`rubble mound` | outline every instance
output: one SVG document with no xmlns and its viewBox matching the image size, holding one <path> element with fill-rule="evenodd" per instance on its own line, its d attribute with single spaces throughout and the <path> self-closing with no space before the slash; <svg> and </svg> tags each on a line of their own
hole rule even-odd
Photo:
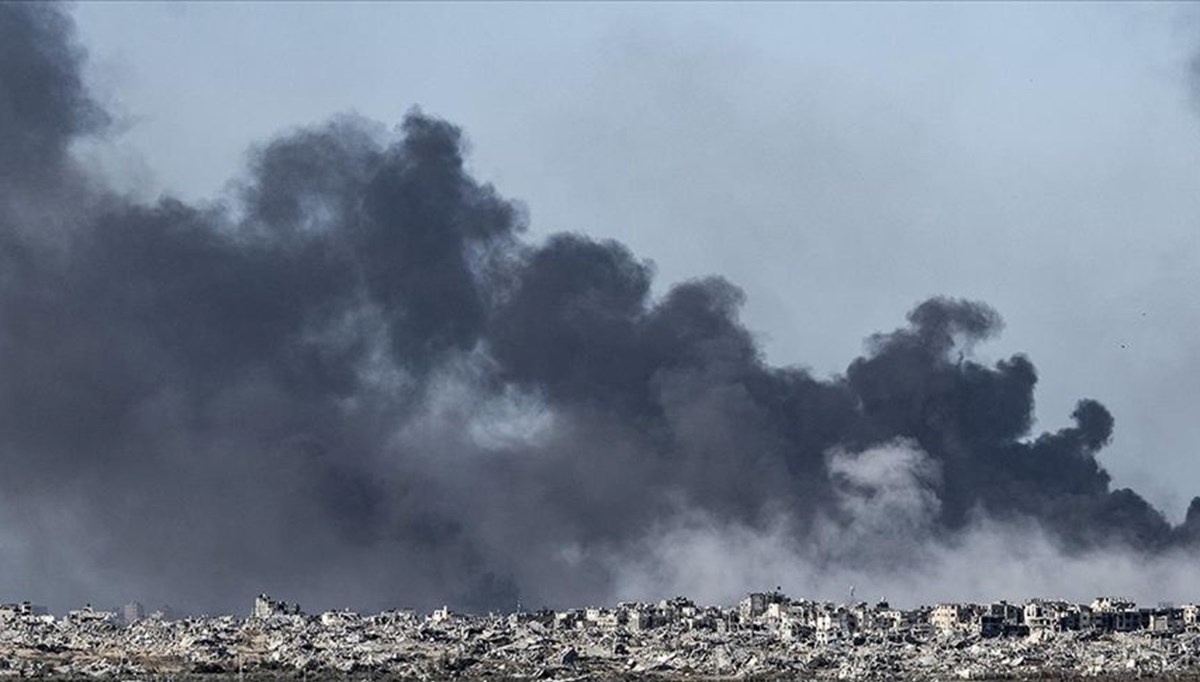
<svg viewBox="0 0 1200 682">
<path fill-rule="evenodd" d="M 699 607 L 682 597 L 653 604 L 625 603 L 614 608 L 466 616 L 440 609 L 427 616 L 403 609 L 366 616 L 345 610 L 305 616 L 298 607 L 259 598 L 252 617 L 141 618 L 126 623 L 111 612 L 80 610 L 60 620 L 43 613 L 0 608 L 0 678 L 97 679 L 248 680 L 486 679 L 491 680 L 777 679 L 834 680 L 1168 679 L 1200 681 L 1200 630 L 1192 607 L 1139 609 L 1127 602 L 1094 602 L 1092 607 L 1033 599 L 1020 608 L 1003 602 L 989 605 L 941 605 L 904 611 L 883 605 L 833 604 L 794 600 L 777 593 L 752 595 L 735 608 Z"/>
</svg>

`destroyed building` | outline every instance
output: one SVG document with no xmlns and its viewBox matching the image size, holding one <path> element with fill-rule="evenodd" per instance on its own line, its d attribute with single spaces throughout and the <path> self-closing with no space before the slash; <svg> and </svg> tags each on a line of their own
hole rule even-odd
<svg viewBox="0 0 1200 682">
<path fill-rule="evenodd" d="M 302 615 L 299 604 L 289 604 L 286 602 L 274 600 L 265 594 L 260 594 L 255 600 L 252 612 L 253 617 L 259 619 L 268 619 L 281 616 L 295 616 Z"/>
<path fill-rule="evenodd" d="M 42 616 L 49 614 L 46 607 L 33 604 L 29 601 L 23 601 L 19 603 L 0 604 L 0 620 L 11 620 L 25 617 Z"/>
<path fill-rule="evenodd" d="M 27 602 L 0 606 L 0 677 L 103 677 L 268 671 L 306 675 L 310 672 L 374 674 L 423 679 L 521 677 L 537 678 L 710 676 L 715 677 L 785 676 L 808 679 L 914 680 L 935 678 L 1107 676 L 1200 673 L 1200 613 L 1195 605 L 1141 607 L 1127 600 L 1101 598 L 1088 605 L 1050 599 L 1031 599 L 1024 602 L 948 603 L 904 609 L 882 602 L 833 603 L 789 597 L 777 591 L 752 594 L 732 608 L 699 605 L 681 596 L 653 603 L 619 602 L 616 606 L 485 615 L 456 613 L 445 607 L 425 614 L 408 609 L 393 609 L 367 616 L 345 608 L 306 616 L 297 605 L 259 595 L 248 619 L 229 616 L 180 619 L 144 618 L 132 603 L 119 614 L 86 606 L 58 619 Z"/>
<path fill-rule="evenodd" d="M 90 603 L 83 608 L 69 611 L 66 618 L 67 622 L 74 624 L 114 624 L 117 620 L 117 612 L 98 610 L 93 608 Z"/>
</svg>

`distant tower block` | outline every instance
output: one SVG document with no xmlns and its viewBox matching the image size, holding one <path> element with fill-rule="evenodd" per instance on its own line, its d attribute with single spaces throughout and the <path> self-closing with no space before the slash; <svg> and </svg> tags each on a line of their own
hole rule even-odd
<svg viewBox="0 0 1200 682">
<path fill-rule="evenodd" d="M 123 619 L 126 624 L 130 624 L 135 623 L 145 618 L 145 610 L 142 604 L 136 601 L 133 601 L 123 607 L 122 612 Z"/>
</svg>

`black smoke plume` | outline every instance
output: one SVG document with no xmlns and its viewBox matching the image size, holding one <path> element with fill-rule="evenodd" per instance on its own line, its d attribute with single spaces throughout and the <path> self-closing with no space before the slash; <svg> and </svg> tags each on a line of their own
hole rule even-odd
<svg viewBox="0 0 1200 682">
<path fill-rule="evenodd" d="M 971 348 L 1001 331 L 1001 317 L 985 304 L 941 297 L 919 303 L 897 331 L 874 335 L 843 375 L 825 381 L 797 368 L 770 366 L 737 315 L 743 293 L 719 277 L 688 281 L 652 296 L 653 267 L 620 244 L 564 233 L 537 244 L 523 238 L 525 211 L 465 171 L 462 132 L 451 124 L 414 111 L 393 134 L 352 116 L 284 135 L 255 150 L 241 190 L 224 203 L 194 206 L 167 197 L 148 205 L 118 196 L 72 161 L 70 146 L 83 136 L 103 134 L 107 116 L 86 92 L 70 16 L 51 4 L 4 3 L 0 5 L 0 549 L 0 590 L 58 605 L 133 598 L 206 610 L 238 609 L 262 589 L 319 605 L 509 608 L 515 603 L 584 603 L 620 592 L 612 567 L 642 550 L 662 525 L 694 513 L 742 528 L 765 528 L 783 519 L 800 544 L 832 523 L 855 523 L 843 496 L 862 489 L 862 477 L 830 457 L 902 442 L 931 460 L 915 482 L 934 517 L 912 544 L 955 542 L 981 521 L 1038 525 L 1067 553 L 1115 545 L 1155 553 L 1190 544 L 1200 535 L 1200 500 L 1177 528 L 1131 489 L 1114 490 L 1096 455 L 1112 437 L 1113 417 L 1095 400 L 1080 400 L 1069 428 L 1031 434 L 1036 368 L 1021 354 L 990 365 L 975 361 Z M 813 555 L 831 569 L 880 559 L 869 553 Z"/>
</svg>

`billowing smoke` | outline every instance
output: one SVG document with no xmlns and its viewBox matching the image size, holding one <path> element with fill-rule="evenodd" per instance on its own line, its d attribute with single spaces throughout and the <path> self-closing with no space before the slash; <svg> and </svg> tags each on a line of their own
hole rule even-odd
<svg viewBox="0 0 1200 682">
<path fill-rule="evenodd" d="M 969 595 L 1013 585 L 1020 566 L 1110 566 L 1067 584 L 1047 569 L 1045 587 L 1127 587 L 1141 556 L 1168 574 L 1200 534 L 1200 501 L 1177 528 L 1132 490 L 1114 490 L 1095 456 L 1111 438 L 1114 418 L 1095 400 L 1080 400 L 1067 429 L 1031 434 L 1035 368 L 1023 355 L 984 365 L 971 349 L 1001 331 L 1000 315 L 982 303 L 936 297 L 917 305 L 897 331 L 874 335 L 843 375 L 828 380 L 768 364 L 737 315 L 743 294 L 721 278 L 696 279 L 652 296 L 653 267 L 618 243 L 562 233 L 537 244 L 523 237 L 524 209 L 466 172 L 461 130 L 414 110 L 396 130 L 350 116 L 284 135 L 254 150 L 246 179 L 226 201 L 197 206 L 166 198 L 149 205 L 124 198 L 72 160 L 72 143 L 103 132 L 108 118 L 86 91 L 70 18 L 53 5 L 0 3 L 0 592 L 56 605 L 130 599 L 208 610 L 243 610 L 249 596 L 264 590 L 317 607 L 455 606 L 474 609 L 587 603 L 684 591 L 722 601 L 748 589 L 784 584 L 798 593 L 834 593 L 852 581 L 900 600 L 952 588 Z"/>
</svg>

